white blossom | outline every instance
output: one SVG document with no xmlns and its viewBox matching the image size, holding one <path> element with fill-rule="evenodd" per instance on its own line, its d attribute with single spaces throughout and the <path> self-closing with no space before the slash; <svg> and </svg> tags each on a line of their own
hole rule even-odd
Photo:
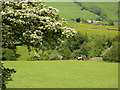
<svg viewBox="0 0 120 90">
<path fill-rule="evenodd" d="M 5 12 L 1 11 L 1 15 L 7 14 Z"/>
</svg>

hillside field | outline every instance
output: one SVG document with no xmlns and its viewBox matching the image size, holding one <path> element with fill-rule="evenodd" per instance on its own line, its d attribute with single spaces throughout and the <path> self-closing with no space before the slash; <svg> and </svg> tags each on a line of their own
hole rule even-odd
<svg viewBox="0 0 120 90">
<path fill-rule="evenodd" d="M 46 4 L 49 6 L 51 6 L 58 9 L 59 11 L 60 17 L 63 18 L 71 20 L 69 19 L 75 19 L 80 17 L 84 19 L 91 19 L 89 18 L 94 19 L 98 17 L 100 17 L 88 11 L 84 10 L 85 11 L 80 11 L 80 8 L 82 7 L 80 7 L 76 4 L 72 2 L 47 2 Z"/>
<path fill-rule="evenodd" d="M 58 61 L 59 60 L 55 61 L 5 61 L 3 62 L 5 66 L 5 67 L 14 68 L 18 72 L 14 74 L 13 75 L 13 81 L 10 81 L 7 85 L 8 88 L 117 88 L 118 86 L 118 63 L 109 63 L 97 60 L 86 61 L 68 60 L 62 60 Z"/>
<path fill-rule="evenodd" d="M 83 2 L 84 5 L 89 6 L 96 6 L 100 7 L 103 12 L 107 14 L 107 15 L 110 19 L 117 20 L 118 18 L 118 2 Z"/>
<path fill-rule="evenodd" d="M 119 30 L 118 32 L 118 27 L 116 26 L 103 26 L 91 24 L 78 23 L 76 22 L 69 21 L 67 22 L 68 24 L 67 25 L 74 28 L 77 32 L 78 31 L 83 34 L 87 34 L 90 39 L 92 37 L 90 36 L 97 35 L 101 35 L 106 37 L 112 40 L 114 38 L 117 36 L 118 36 Z M 109 30 L 109 29 L 113 29 L 114 30 Z"/>
<path fill-rule="evenodd" d="M 80 10 L 81 8 L 80 6 L 72 2 L 47 2 L 46 4 L 49 6 L 51 6 L 58 9 L 59 11 L 60 17 L 62 17 L 67 19 L 71 19 L 82 18 L 87 20 L 90 19 L 96 19 L 98 16 L 99 18 L 99 16 L 86 10 Z M 110 17 L 108 18 L 114 20 L 118 20 L 118 2 L 83 2 L 82 1 L 83 5 L 91 7 L 89 6 L 96 6 L 100 8 L 101 8 L 102 12 L 106 14 L 108 15 L 106 16 Z"/>
</svg>

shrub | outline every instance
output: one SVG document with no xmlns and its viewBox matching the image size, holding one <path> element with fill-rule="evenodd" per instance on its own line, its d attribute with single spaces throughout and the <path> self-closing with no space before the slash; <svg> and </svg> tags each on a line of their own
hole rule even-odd
<svg viewBox="0 0 120 90">
<path fill-rule="evenodd" d="M 72 59 L 78 59 L 76 58 L 82 56 L 82 54 L 80 50 L 81 49 L 76 49 L 78 50 L 74 50 L 74 51 L 70 53 L 69 58 Z"/>
<path fill-rule="evenodd" d="M 62 55 L 64 60 L 69 60 L 70 59 L 69 56 L 71 52 L 69 48 L 64 46 L 65 47 L 60 48 L 58 51 L 61 55 L 61 57 Z"/>
<path fill-rule="evenodd" d="M 88 52 L 90 57 L 98 57 L 102 54 L 100 53 L 106 49 L 111 46 L 111 40 L 109 40 L 107 36 L 99 34 L 94 34 L 90 37 L 89 41 L 88 45 L 89 43 L 88 47 L 89 45 L 89 52 Z"/>
<path fill-rule="evenodd" d="M 14 49 L 10 49 L 2 48 L 2 60 L 16 60 L 17 58 L 18 56 L 19 58 L 19 54 L 16 54 L 16 51 Z"/>
<path fill-rule="evenodd" d="M 6 85 L 8 82 L 9 81 L 13 80 L 12 79 L 12 74 L 17 72 L 14 70 L 16 69 L 5 68 L 2 63 L 2 89 L 6 89 Z"/>
<path fill-rule="evenodd" d="M 61 56 L 59 52 L 57 50 L 53 50 L 51 53 L 50 55 L 49 53 L 49 60 L 60 60 L 64 57 L 62 56 Z"/>
<path fill-rule="evenodd" d="M 81 20 L 82 19 L 78 18 L 77 17 L 76 22 L 81 22 Z"/>
<path fill-rule="evenodd" d="M 39 51 L 29 58 L 27 59 L 30 60 L 48 60 L 49 58 L 48 53 L 45 51 L 40 51 L 42 50 Z"/>
<path fill-rule="evenodd" d="M 83 43 L 80 48 L 81 54 L 84 55 L 88 56 L 89 48 L 87 41 L 86 43 Z"/>
<path fill-rule="evenodd" d="M 112 20 L 108 20 L 109 26 L 114 26 L 114 21 Z"/>
<path fill-rule="evenodd" d="M 118 48 L 119 50 L 118 46 L 120 46 L 120 43 L 116 41 L 117 42 L 112 43 L 114 44 L 102 54 L 103 58 L 104 61 L 115 62 L 120 62 L 119 55 L 120 57 L 120 53 L 118 53 Z"/>
<path fill-rule="evenodd" d="M 47 50 L 45 51 L 39 51 L 29 58 L 27 59 L 30 60 L 60 60 L 64 57 L 62 56 L 61 56 L 59 52 L 56 50 Z"/>
<path fill-rule="evenodd" d="M 102 18 L 98 17 L 97 16 L 96 21 L 102 21 Z"/>
</svg>

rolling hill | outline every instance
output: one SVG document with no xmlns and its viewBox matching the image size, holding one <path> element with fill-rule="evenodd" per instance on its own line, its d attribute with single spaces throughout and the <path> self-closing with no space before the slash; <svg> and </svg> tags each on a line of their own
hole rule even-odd
<svg viewBox="0 0 120 90">
<path fill-rule="evenodd" d="M 86 6 L 97 6 L 101 8 L 102 12 L 107 14 L 107 15 L 110 19 L 117 20 L 118 18 L 118 3 L 116 2 L 88 2 L 90 3 L 86 2 L 84 2 L 82 3 Z"/>
<path fill-rule="evenodd" d="M 94 21 L 97 17 L 101 17 L 100 16 L 93 13 L 87 10 L 81 10 L 82 7 L 79 5 L 73 2 L 47 2 L 46 4 L 49 6 L 51 6 L 58 9 L 60 14 L 60 18 L 61 17 L 71 20 L 70 19 L 82 18 L 87 20 L 89 19 L 93 19 Z M 118 12 L 118 3 L 116 2 L 82 2 L 82 6 L 83 5 L 87 7 L 94 7 L 96 6 L 101 9 L 102 12 L 106 14 L 108 18 L 114 20 L 116 22 L 118 19 L 118 14 L 117 16 Z"/>
<path fill-rule="evenodd" d="M 70 19 L 68 20 L 73 19 L 75 19 L 80 17 L 84 19 L 91 19 L 89 18 L 94 19 L 98 17 L 100 17 L 86 10 L 82 11 L 80 11 L 80 8 L 82 7 L 80 7 L 76 4 L 72 2 L 47 2 L 46 4 L 49 6 L 51 6 L 58 9 L 59 11 L 60 17 L 62 17 L 66 19 Z"/>
</svg>

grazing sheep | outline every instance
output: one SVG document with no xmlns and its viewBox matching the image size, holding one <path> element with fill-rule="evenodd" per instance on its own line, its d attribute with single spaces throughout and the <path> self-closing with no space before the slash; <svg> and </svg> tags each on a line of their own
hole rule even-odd
<svg viewBox="0 0 120 90">
<path fill-rule="evenodd" d="M 79 60 L 83 60 L 83 57 L 78 57 L 77 59 Z"/>
<path fill-rule="evenodd" d="M 91 58 L 87 57 L 79 57 L 76 59 L 81 60 L 89 60 Z"/>
</svg>

